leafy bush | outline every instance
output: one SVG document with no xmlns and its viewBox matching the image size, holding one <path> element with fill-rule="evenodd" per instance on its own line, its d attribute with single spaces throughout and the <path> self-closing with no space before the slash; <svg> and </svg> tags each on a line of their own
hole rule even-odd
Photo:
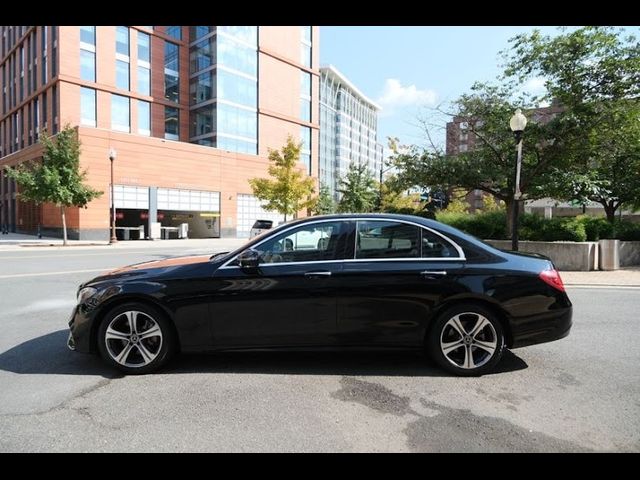
<svg viewBox="0 0 640 480">
<path fill-rule="evenodd" d="M 640 223 L 636 223 L 629 221 L 622 220 L 617 222 L 615 227 L 615 231 L 616 237 L 624 241 L 640 241 Z"/>
<path fill-rule="evenodd" d="M 556 217 L 548 219 L 535 214 L 527 213 L 520 216 L 519 227 L 519 240 L 542 241 L 595 241 L 614 238 L 626 241 L 640 241 L 640 223 L 636 223 L 626 220 L 618 220 L 613 224 L 609 223 L 604 217 L 595 217 L 584 215 L 573 217 Z M 473 214 L 441 211 L 436 216 L 437 220 L 482 239 L 507 239 L 506 214 L 503 210 Z"/>
</svg>

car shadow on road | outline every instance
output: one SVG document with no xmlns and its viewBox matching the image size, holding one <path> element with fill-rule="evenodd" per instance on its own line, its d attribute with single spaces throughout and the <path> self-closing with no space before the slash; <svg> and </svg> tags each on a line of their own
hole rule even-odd
<svg viewBox="0 0 640 480">
<path fill-rule="evenodd" d="M 69 331 L 64 329 L 31 339 L 4 352 L 0 353 L 0 370 L 21 374 L 52 374 L 75 375 L 97 375 L 107 378 L 120 378 L 122 374 L 108 367 L 98 356 L 81 354 L 70 351 L 66 344 Z"/>
<path fill-rule="evenodd" d="M 204 355 L 181 355 L 175 358 L 165 370 L 166 373 L 206 373 L 298 375 L 379 376 L 442 377 L 451 376 L 425 355 L 419 352 L 383 351 L 381 352 L 248 352 L 220 353 Z M 527 363 L 510 351 L 505 351 L 503 358 L 492 374 L 528 369 Z"/>
<path fill-rule="evenodd" d="M 165 374 L 201 373 L 311 375 L 384 376 L 408 376 L 441 377 L 450 375 L 441 369 L 430 359 L 421 353 L 396 351 L 376 352 L 240 352 L 199 355 L 188 354 L 178 355 L 160 373 Z M 66 345 L 68 330 L 60 330 L 27 341 L 0 354 L 0 370 L 21 374 L 99 375 L 108 378 L 117 378 L 123 375 L 109 367 L 96 355 L 79 354 L 69 350 Z M 492 374 L 496 374 L 527 369 L 527 363 L 508 349 Z"/>
</svg>

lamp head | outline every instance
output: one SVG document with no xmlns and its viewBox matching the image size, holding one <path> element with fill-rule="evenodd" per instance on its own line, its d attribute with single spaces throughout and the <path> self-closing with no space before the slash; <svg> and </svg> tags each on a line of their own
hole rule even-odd
<svg viewBox="0 0 640 480">
<path fill-rule="evenodd" d="M 509 123 L 511 129 L 514 133 L 518 132 L 522 132 L 525 128 L 527 123 L 527 119 L 522 113 L 521 109 L 519 107 L 511 118 Z"/>
<path fill-rule="evenodd" d="M 117 153 L 115 149 L 114 148 L 110 148 L 109 151 L 109 158 L 112 162 L 113 161 L 116 159 L 117 155 Z"/>
</svg>

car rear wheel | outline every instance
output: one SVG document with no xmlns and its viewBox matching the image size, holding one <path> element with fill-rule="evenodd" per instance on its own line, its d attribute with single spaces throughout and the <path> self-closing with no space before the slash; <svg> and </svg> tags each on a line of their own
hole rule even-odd
<svg viewBox="0 0 640 480">
<path fill-rule="evenodd" d="M 173 353 L 174 347 L 174 339 L 173 330 L 165 316 L 154 308 L 138 302 L 131 302 L 114 308 L 105 316 L 100 326 L 98 334 L 98 345 L 101 356 L 112 366 L 128 374 L 146 374 L 157 370 L 169 360 Z"/>
<path fill-rule="evenodd" d="M 505 340 L 502 326 L 495 314 L 488 309 L 477 305 L 470 304 L 457 306 L 447 310 L 440 315 L 431 329 L 427 341 L 427 350 L 431 357 L 444 369 L 459 376 L 477 376 L 491 371 L 501 359 L 505 346 Z"/>
</svg>

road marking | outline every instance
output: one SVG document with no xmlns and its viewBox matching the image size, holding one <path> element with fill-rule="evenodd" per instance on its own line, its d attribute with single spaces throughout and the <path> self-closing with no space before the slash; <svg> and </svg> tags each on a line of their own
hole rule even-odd
<svg viewBox="0 0 640 480">
<path fill-rule="evenodd" d="M 4 256 L 0 255 L 0 260 L 27 259 L 33 258 L 34 259 L 48 258 L 69 257 L 92 256 L 97 256 L 114 255 L 114 253 L 121 254 L 140 254 L 159 255 L 161 254 L 149 253 L 149 250 L 143 251 L 124 252 L 120 252 L 113 250 L 113 251 L 101 253 L 95 253 L 63 254 L 45 255 L 13 256 Z"/>
<path fill-rule="evenodd" d="M 106 272 L 116 269 L 120 267 L 104 267 L 106 268 L 92 269 L 80 270 L 64 271 L 50 272 L 30 273 L 18 274 L 0 275 L 0 279 L 5 278 L 12 278 L 23 277 L 38 276 L 59 275 L 79 273 L 100 272 Z"/>
</svg>

